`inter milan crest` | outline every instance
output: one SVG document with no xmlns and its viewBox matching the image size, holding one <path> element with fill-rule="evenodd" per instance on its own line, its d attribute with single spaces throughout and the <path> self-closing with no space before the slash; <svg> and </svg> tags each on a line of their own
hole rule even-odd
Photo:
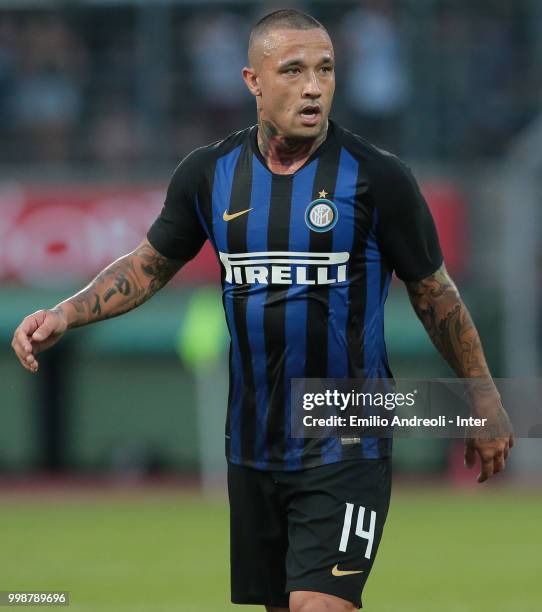
<svg viewBox="0 0 542 612">
<path fill-rule="evenodd" d="M 325 232 L 331 230 L 336 224 L 338 220 L 338 210 L 335 204 L 330 200 L 326 198 L 327 192 L 323 190 L 318 193 L 320 197 L 312 201 L 307 207 L 305 214 L 305 222 L 310 229 L 316 232 Z"/>
</svg>

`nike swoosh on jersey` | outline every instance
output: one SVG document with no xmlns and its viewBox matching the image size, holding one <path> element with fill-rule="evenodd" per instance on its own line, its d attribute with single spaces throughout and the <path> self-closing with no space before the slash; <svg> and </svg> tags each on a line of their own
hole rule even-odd
<svg viewBox="0 0 542 612">
<path fill-rule="evenodd" d="M 355 574 L 363 573 L 363 570 L 339 570 L 338 568 L 338 564 L 337 564 L 332 568 L 331 572 L 333 576 L 337 576 L 337 577 Z"/>
<path fill-rule="evenodd" d="M 223 220 L 227 222 L 232 220 L 242 215 L 247 213 L 253 209 L 251 208 L 234 213 L 230 214 L 226 211 L 224 211 L 223 216 Z"/>
</svg>

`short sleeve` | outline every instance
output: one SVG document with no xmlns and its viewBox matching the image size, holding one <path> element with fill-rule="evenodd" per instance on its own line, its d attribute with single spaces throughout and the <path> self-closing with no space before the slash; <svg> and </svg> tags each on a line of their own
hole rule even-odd
<svg viewBox="0 0 542 612">
<path fill-rule="evenodd" d="M 175 171 L 169 185 L 164 205 L 159 215 L 150 228 L 147 234 L 147 238 L 151 245 L 160 253 L 166 257 L 186 262 L 192 259 L 199 251 L 205 242 L 206 236 L 196 211 L 196 202 L 198 189 L 202 172 L 202 161 L 198 150 L 185 157 Z"/>
<path fill-rule="evenodd" d="M 376 181 L 375 191 L 378 219 L 377 231 L 378 239 L 386 259 L 400 279 L 404 281 L 417 281 L 434 273 L 442 264 L 443 258 L 434 221 L 428 206 L 410 169 L 397 158 L 389 155 L 386 171 Z"/>
</svg>

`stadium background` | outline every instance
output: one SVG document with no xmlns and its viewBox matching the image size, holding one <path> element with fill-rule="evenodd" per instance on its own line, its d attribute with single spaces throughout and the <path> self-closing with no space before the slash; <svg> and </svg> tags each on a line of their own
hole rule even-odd
<svg viewBox="0 0 542 612">
<path fill-rule="evenodd" d="M 32 376 L 18 365 L 8 344 L 21 317 L 75 292 L 108 262 L 136 246 L 159 209 L 172 170 L 185 153 L 255 121 L 254 105 L 240 78 L 250 23 L 284 4 L 272 2 L 93 1 L 0 0 L 0 521 L 0 589 L 69 590 L 75 610 L 228 611 L 227 511 L 223 485 L 223 425 L 226 395 L 226 340 L 217 285 L 217 266 L 208 248 L 153 300 L 124 317 L 68 333 L 60 345 L 42 356 L 39 376 Z M 411 165 L 435 215 L 447 262 L 476 321 L 495 377 L 538 377 L 540 372 L 540 310 L 542 119 L 542 5 L 538 0 L 478 1 L 411 0 L 350 2 L 340 0 L 287 4 L 309 11 L 327 25 L 336 46 L 338 83 L 333 116 L 346 126 L 398 154 Z M 402 439 L 395 442 L 395 492 L 380 555 L 366 590 L 366 608 L 375 612 L 439 610 L 453 612 L 497 610 L 528 612 L 539 609 L 542 592 L 539 582 L 542 447 L 539 440 L 519 440 L 505 474 L 482 487 L 472 486 L 477 472 L 463 471 L 461 445 L 451 441 Z M 415 318 L 402 285 L 394 285 L 387 306 L 386 333 L 392 368 L 397 377 L 451 376 Z"/>
</svg>

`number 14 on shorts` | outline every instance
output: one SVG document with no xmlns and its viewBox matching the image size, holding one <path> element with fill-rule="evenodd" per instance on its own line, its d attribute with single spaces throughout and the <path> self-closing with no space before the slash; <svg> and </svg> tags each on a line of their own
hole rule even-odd
<svg viewBox="0 0 542 612">
<path fill-rule="evenodd" d="M 376 520 L 376 512 L 371 509 L 370 514 L 369 529 L 365 531 L 364 527 L 365 507 L 360 505 L 358 508 L 356 525 L 355 530 L 355 535 L 359 537 L 367 540 L 367 544 L 365 552 L 365 557 L 370 560 L 374 539 L 375 528 Z M 352 519 L 355 507 L 353 503 L 347 502 L 345 512 L 341 538 L 339 546 L 339 551 L 346 552 L 350 535 Z"/>
</svg>

